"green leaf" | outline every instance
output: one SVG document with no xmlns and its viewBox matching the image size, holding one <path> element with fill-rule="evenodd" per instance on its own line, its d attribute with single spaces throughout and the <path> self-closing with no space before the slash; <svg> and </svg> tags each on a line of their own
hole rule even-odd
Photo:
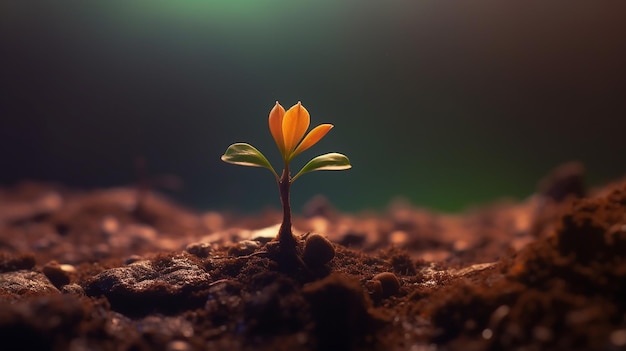
<svg viewBox="0 0 626 351">
<path fill-rule="evenodd" d="M 245 166 L 259 167 L 268 168 L 277 178 L 278 175 L 264 155 L 258 150 L 249 144 L 245 143 L 235 143 L 228 147 L 228 148 L 221 158 L 222 161 L 233 164 Z"/>
<path fill-rule="evenodd" d="M 352 167 L 349 160 L 345 155 L 338 153 L 329 153 L 327 154 L 321 155 L 314 158 L 307 163 L 292 179 L 292 182 L 303 174 L 315 171 L 326 170 L 344 170 L 348 169 Z"/>
</svg>

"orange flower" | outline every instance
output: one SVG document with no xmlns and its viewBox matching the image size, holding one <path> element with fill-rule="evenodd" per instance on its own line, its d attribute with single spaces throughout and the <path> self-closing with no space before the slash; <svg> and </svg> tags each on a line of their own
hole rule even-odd
<svg viewBox="0 0 626 351">
<path fill-rule="evenodd" d="M 285 162 L 289 162 L 295 156 L 311 147 L 324 137 L 330 130 L 334 126 L 331 124 L 322 124 L 314 128 L 305 136 L 306 131 L 310 123 L 310 116 L 308 112 L 300 102 L 293 106 L 287 111 L 277 102 L 269 115 L 269 125 L 270 131 Z"/>
</svg>

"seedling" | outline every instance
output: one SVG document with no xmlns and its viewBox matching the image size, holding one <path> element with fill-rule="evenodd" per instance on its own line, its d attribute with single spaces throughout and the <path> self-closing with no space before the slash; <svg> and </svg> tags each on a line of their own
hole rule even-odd
<svg viewBox="0 0 626 351">
<path fill-rule="evenodd" d="M 350 160 L 344 155 L 339 153 L 329 153 L 315 157 L 305 164 L 292 178 L 290 172 L 290 164 L 293 158 L 308 149 L 319 141 L 333 128 L 333 124 L 322 124 L 314 128 L 305 136 L 310 123 L 310 115 L 303 105 L 299 102 L 286 111 L 277 101 L 269 114 L 269 129 L 282 157 L 284 167 L 281 175 L 278 174 L 264 155 L 252 145 L 245 143 L 236 143 L 228 147 L 221 159 L 226 162 L 238 165 L 267 168 L 275 177 L 278 185 L 283 212 L 283 220 L 276 239 L 279 244 L 280 251 L 284 253 L 295 253 L 297 242 L 292 231 L 290 200 L 290 188 L 292 183 L 301 176 L 306 173 L 323 170 L 345 170 L 351 168 Z"/>
</svg>

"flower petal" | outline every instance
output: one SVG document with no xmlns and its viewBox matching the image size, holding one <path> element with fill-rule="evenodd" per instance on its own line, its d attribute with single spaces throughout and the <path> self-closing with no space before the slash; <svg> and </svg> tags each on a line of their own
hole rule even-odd
<svg viewBox="0 0 626 351">
<path fill-rule="evenodd" d="M 285 113 L 285 109 L 284 109 L 277 100 L 275 105 L 270 112 L 268 121 L 269 123 L 269 128 L 273 138 L 275 141 L 281 154 L 283 155 L 285 154 L 283 134 L 282 128 L 282 124 Z"/>
<path fill-rule="evenodd" d="M 307 110 L 299 102 L 288 110 L 287 110 L 283 118 L 282 131 L 284 140 L 285 158 L 289 158 L 290 155 L 304 136 L 304 135 L 310 124 L 310 116 Z"/>
<path fill-rule="evenodd" d="M 321 124 L 313 129 L 306 135 L 302 141 L 294 151 L 292 154 L 292 157 L 306 150 L 318 142 L 333 128 L 333 124 Z"/>
</svg>

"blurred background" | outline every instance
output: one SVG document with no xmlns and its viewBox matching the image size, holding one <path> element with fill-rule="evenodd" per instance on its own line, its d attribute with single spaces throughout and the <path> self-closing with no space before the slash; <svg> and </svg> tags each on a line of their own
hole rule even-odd
<svg viewBox="0 0 626 351">
<path fill-rule="evenodd" d="M 280 205 L 275 181 L 267 170 L 234 166 L 219 161 L 229 144 L 242 141 L 253 144 L 278 165 L 278 152 L 267 128 L 267 114 L 277 99 L 287 108 L 300 100 L 311 114 L 312 126 L 327 122 L 336 126 L 322 141 L 293 162 L 298 168 L 313 156 L 334 150 L 349 155 L 354 169 L 342 172 L 317 172 L 302 177 L 293 187 L 293 207 L 297 211 L 316 194 L 323 194 L 341 211 L 381 209 L 398 195 L 420 206 L 451 212 L 504 197 L 523 198 L 535 191 L 538 181 L 555 166 L 574 159 L 585 163 L 589 184 L 600 184 L 626 174 L 626 2 L 605 1 L 504 2 L 498 1 L 365 1 L 361 0 L 275 1 L 260 0 L 188 1 L 109 1 L 98 2 L 70 1 L 39 2 L 3 1 L 0 5 L 0 185 L 9 186 L 25 179 L 57 181 L 73 187 L 90 188 L 137 183 L 136 159 L 145 159 L 148 178 L 171 174 L 182 180 L 184 188 L 168 194 L 190 207 L 253 212 Z"/>
</svg>

